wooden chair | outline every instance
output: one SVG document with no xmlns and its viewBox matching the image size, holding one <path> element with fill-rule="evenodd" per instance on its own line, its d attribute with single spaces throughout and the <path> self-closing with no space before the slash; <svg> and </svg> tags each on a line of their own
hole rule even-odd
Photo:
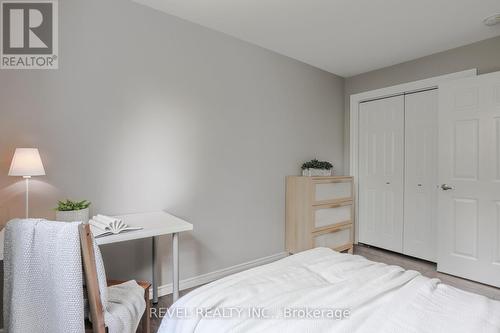
<svg viewBox="0 0 500 333">
<path fill-rule="evenodd" d="M 100 295 L 95 257 L 92 236 L 90 229 L 90 225 L 86 224 L 80 224 L 79 229 L 81 246 L 84 272 L 86 283 L 86 289 L 88 297 L 89 307 L 92 323 L 86 320 L 85 327 L 85 331 L 91 333 L 106 333 L 107 329 L 104 322 L 104 315 Z M 149 316 L 150 310 L 149 291 L 151 284 L 147 282 L 139 281 L 138 283 L 144 290 L 144 298 L 146 302 L 146 309 L 141 319 L 141 323 L 139 326 L 139 330 L 142 326 L 142 333 L 150 333 L 150 318 Z M 108 286 L 119 284 L 126 281 L 111 280 L 107 280 Z"/>
</svg>

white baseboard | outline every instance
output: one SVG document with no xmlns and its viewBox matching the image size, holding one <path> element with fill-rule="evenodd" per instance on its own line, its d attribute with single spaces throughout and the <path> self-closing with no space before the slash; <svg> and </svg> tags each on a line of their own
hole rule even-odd
<svg viewBox="0 0 500 333">
<path fill-rule="evenodd" d="M 191 288 L 211 282 L 232 274 L 236 273 L 255 267 L 276 261 L 288 256 L 288 252 L 283 252 L 276 254 L 253 260 L 245 263 L 239 264 L 204 274 L 185 279 L 179 282 L 179 289 L 182 290 Z M 172 283 L 158 286 L 158 292 L 159 296 L 164 296 L 172 293 Z M 150 293 L 150 298 L 152 298 L 152 289 Z"/>
</svg>

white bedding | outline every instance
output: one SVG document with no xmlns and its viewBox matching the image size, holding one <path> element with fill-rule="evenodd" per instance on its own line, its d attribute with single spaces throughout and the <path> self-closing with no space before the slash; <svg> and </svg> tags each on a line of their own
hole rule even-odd
<svg viewBox="0 0 500 333">
<path fill-rule="evenodd" d="M 232 275 L 196 289 L 180 299 L 169 310 L 162 322 L 159 333 L 222 332 L 393 332 L 500 332 L 500 302 L 460 290 L 441 283 L 438 279 L 429 279 L 414 271 L 406 271 L 402 268 L 369 261 L 362 257 L 339 253 L 326 248 L 317 248 L 294 255 L 273 263 Z M 335 309 L 351 311 L 343 319 L 323 318 L 331 315 Z M 305 318 L 305 312 L 298 309 L 306 310 L 309 315 L 323 317 L 314 319 Z M 251 307 L 259 308 L 252 313 Z"/>
</svg>

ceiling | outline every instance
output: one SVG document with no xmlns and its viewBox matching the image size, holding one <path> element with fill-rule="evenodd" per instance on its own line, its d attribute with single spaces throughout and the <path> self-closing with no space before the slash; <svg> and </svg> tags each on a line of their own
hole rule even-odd
<svg viewBox="0 0 500 333">
<path fill-rule="evenodd" d="M 281 0 L 135 0 L 135 1 L 184 19 L 263 47 L 341 76 L 347 77 L 410 60 L 481 40 L 500 35 L 500 24 L 489 28 L 481 23 L 486 16 L 500 12 L 500 0 Z"/>
</svg>

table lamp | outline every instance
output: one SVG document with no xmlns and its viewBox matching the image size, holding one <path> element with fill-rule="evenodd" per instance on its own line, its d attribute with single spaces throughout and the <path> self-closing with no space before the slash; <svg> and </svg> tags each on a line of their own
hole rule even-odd
<svg viewBox="0 0 500 333">
<path fill-rule="evenodd" d="M 33 176 L 40 176 L 45 175 L 45 171 L 42 163 L 38 149 L 34 148 L 16 148 L 9 171 L 8 176 L 22 176 L 25 180 L 26 188 L 25 211 L 26 218 L 30 217 L 29 216 L 29 179 Z"/>
</svg>

